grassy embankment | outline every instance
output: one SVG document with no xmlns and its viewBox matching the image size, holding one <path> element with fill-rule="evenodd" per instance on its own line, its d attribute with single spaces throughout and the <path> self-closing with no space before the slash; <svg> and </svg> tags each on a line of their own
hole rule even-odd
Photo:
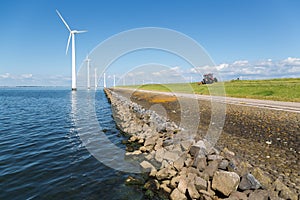
<svg viewBox="0 0 300 200">
<path fill-rule="evenodd" d="M 168 91 L 177 92 L 189 93 L 193 92 L 197 94 L 209 95 L 210 93 L 208 87 L 216 88 L 220 88 L 224 85 L 226 96 L 233 97 L 248 98 L 270 100 L 285 101 L 300 102 L 300 78 L 290 78 L 288 79 L 281 79 L 259 80 L 244 80 L 215 83 L 211 85 L 199 85 L 196 83 L 187 84 L 189 83 L 167 84 L 149 84 L 145 85 L 125 86 L 122 87 L 137 88 L 145 90 L 163 91 L 168 92 Z"/>
</svg>

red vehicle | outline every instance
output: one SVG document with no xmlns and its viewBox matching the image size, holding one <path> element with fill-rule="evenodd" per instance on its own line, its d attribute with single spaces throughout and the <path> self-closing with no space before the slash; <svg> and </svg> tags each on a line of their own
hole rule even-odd
<svg viewBox="0 0 300 200">
<path fill-rule="evenodd" d="M 217 78 L 214 77 L 212 73 L 207 73 L 209 74 L 204 74 L 203 77 L 204 77 L 203 80 L 198 84 L 211 84 L 215 82 L 218 82 Z"/>
</svg>

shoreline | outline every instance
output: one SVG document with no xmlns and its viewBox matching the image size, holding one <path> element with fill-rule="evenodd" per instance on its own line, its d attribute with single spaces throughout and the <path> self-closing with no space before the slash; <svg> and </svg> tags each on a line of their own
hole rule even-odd
<svg viewBox="0 0 300 200">
<path fill-rule="evenodd" d="M 182 199 L 189 198 L 202 199 L 200 198 L 211 199 L 233 197 L 237 195 L 241 195 L 246 199 L 251 197 L 253 199 L 258 198 L 258 195 L 275 198 L 284 194 L 285 198 L 298 199 L 297 195 L 282 183 L 280 179 L 273 180 L 269 175 L 258 167 L 251 166 L 249 163 L 242 161 L 231 151 L 224 147 L 221 151 L 209 145 L 210 143 L 203 139 L 189 137 L 188 132 L 171 121 L 165 118 L 162 118 L 154 112 L 146 109 L 137 104 L 133 105 L 129 103 L 130 107 L 118 103 L 118 94 L 106 88 L 105 92 L 114 110 L 116 120 L 120 129 L 131 136 L 127 143 L 132 144 L 140 144 L 131 152 L 127 152 L 126 156 L 141 156 L 145 159 L 140 162 L 142 168 L 147 171 L 158 191 L 163 191 L 168 194 L 170 199 Z M 227 181 L 234 184 L 224 184 L 232 187 L 223 189 L 225 185 L 217 181 L 224 176 Z M 149 181 L 144 185 L 151 185 Z M 251 183 L 250 179 L 255 181 Z"/>
</svg>

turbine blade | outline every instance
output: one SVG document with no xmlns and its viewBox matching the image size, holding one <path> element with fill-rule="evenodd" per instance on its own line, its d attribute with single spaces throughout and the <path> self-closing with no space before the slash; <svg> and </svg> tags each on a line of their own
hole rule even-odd
<svg viewBox="0 0 300 200">
<path fill-rule="evenodd" d="M 66 55 L 68 53 L 69 43 L 70 45 L 71 34 L 73 33 L 70 32 L 68 39 L 66 50 Z"/>
<path fill-rule="evenodd" d="M 76 31 L 76 33 L 82 33 L 89 32 L 87 30 L 84 30 L 80 31 Z"/>
<path fill-rule="evenodd" d="M 57 13 L 67 28 L 71 33 L 71 30 L 69 26 L 63 18 L 59 11 L 57 9 L 56 11 Z"/>
</svg>

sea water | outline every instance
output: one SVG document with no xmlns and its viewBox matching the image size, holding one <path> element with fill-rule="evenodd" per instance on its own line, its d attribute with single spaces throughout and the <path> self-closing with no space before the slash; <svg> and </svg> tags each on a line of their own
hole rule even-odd
<svg viewBox="0 0 300 200">
<path fill-rule="evenodd" d="M 142 199 L 142 193 L 136 188 L 132 186 L 127 186 L 124 184 L 125 180 L 130 174 L 121 172 L 108 167 L 91 155 L 82 143 L 77 130 L 74 114 L 77 108 L 72 107 L 72 99 L 74 99 L 74 93 L 67 88 L 45 88 L 39 87 L 17 88 L 0 88 L 0 199 Z M 122 148 L 126 148 L 120 143 L 124 138 L 120 133 L 112 117 L 111 107 L 107 100 L 103 91 L 99 90 L 95 95 L 95 105 L 96 115 L 102 129 L 105 129 L 105 133 L 113 143 Z M 84 93 L 89 91 L 79 91 Z"/>
</svg>

